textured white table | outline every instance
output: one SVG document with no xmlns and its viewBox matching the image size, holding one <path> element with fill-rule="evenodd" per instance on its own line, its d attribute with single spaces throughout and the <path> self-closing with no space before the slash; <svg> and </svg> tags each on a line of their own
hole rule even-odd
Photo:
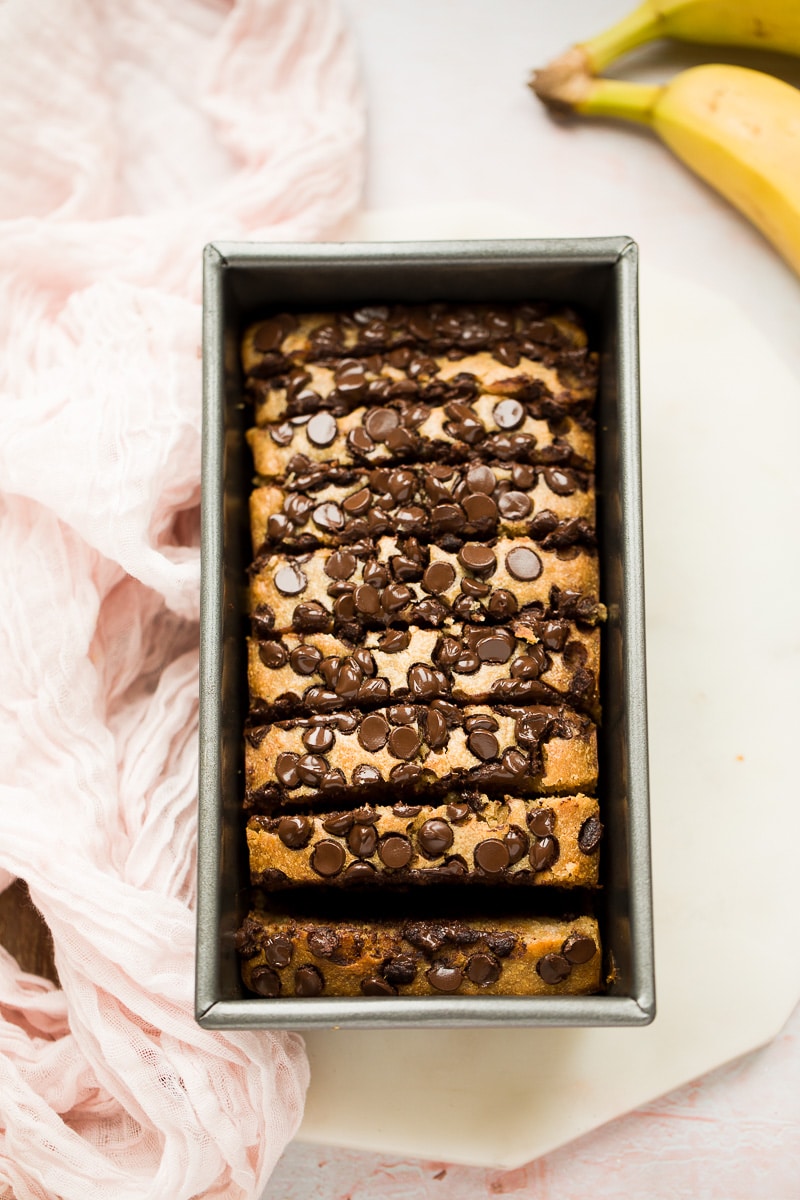
<svg viewBox="0 0 800 1200">
<path fill-rule="evenodd" d="M 556 6 L 533 0 L 379 3 L 345 0 L 360 45 L 371 113 L 371 150 L 367 202 L 373 209 L 448 206 L 448 233 L 458 237 L 483 233 L 493 205 L 530 214 L 530 227 L 497 230 L 545 236 L 628 232 L 639 241 L 644 261 L 723 292 L 742 309 L 741 332 L 751 323 L 767 340 L 761 357 L 773 352 L 800 378 L 800 345 L 796 336 L 800 299 L 798 283 L 757 233 L 640 131 L 610 125 L 563 125 L 550 120 L 523 86 L 529 69 L 626 10 L 622 3 L 575 1 Z M 770 1047 L 751 1070 L 731 1066 L 702 1082 L 518 1171 L 504 1176 L 450 1168 L 448 1193 L 469 1196 L 536 1190 L 537 1197 L 584 1195 L 589 1189 L 611 1196 L 630 1183 L 655 1196 L 751 1196 L 760 1191 L 780 1199 L 794 1194 L 789 1182 L 800 1177 L 800 1153 L 791 1132 L 796 1103 L 797 1056 L 787 1055 L 788 1038 Z M 387 1163 L 379 1157 L 295 1145 L 287 1154 L 270 1197 L 436 1195 L 438 1164 Z M 759 527 L 736 513 L 765 504 L 780 527 L 783 514 L 772 489 L 768 446 L 753 445 L 760 473 L 755 489 L 748 477 L 746 440 L 739 440 L 741 489 L 707 490 L 699 530 L 705 530 L 709 517 L 743 533 L 741 567 L 731 585 L 745 619 L 753 618 L 752 597 L 762 595 L 785 611 L 781 593 L 763 592 L 763 576 L 750 538 Z M 753 688 L 761 676 L 759 658 L 744 628 L 729 644 L 731 668 L 717 697 L 722 716 L 736 717 L 737 683 Z M 392 1100 L 374 1122 L 382 1131 L 352 1129 L 336 1138 L 337 1114 L 315 1111 L 313 1086 L 306 1133 L 360 1145 L 399 1145 L 391 1136 Z M 707 57 L 703 50 L 642 50 L 621 73 L 650 82 Z M 668 614 L 669 558 L 648 553 L 657 575 L 654 594 L 665 599 L 665 611 L 651 611 L 651 637 L 657 638 Z M 693 720 L 702 718 L 704 699 L 708 665 L 683 662 L 689 673 Z M 676 673 L 675 682 L 658 693 L 657 704 L 681 704 L 687 693 L 687 676 Z M 742 53 L 725 57 L 767 69 L 788 68 L 800 83 L 798 65 Z M 405 215 L 409 233 L 441 233 L 435 214 Z M 312 1183 L 306 1169 L 321 1159 L 332 1165 L 332 1192 Z M 353 226 L 343 236 L 385 235 L 386 218 Z M 676 1144 L 663 1125 L 699 1114 L 704 1111 Z M 661 846 L 665 866 L 680 852 L 683 829 Z M 663 500 L 670 465 L 661 455 L 656 483 Z M 753 408 L 769 405 L 769 388 L 761 393 L 754 370 Z M 753 369 L 752 348 L 741 333 L 735 347 Z M 436 1154 L 430 1137 L 405 1152 Z M 770 761 L 768 722 L 757 757 Z M 772 1154 L 756 1157 L 757 1142 L 771 1140 Z M 777 423 L 770 433 L 784 443 L 791 432 Z M 747 766 L 755 804 L 759 804 L 758 779 Z M 656 1173 L 646 1167 L 677 1157 L 681 1160 Z M 748 1002 L 742 993 L 731 1007 L 736 1019 Z M 762 1025 L 774 1024 L 775 1013 L 753 1012 Z M 713 557 L 715 534 L 698 536 Z M 724 1032 L 709 1023 L 709 1040 L 724 1040 Z M 759 1115 L 748 1117 L 748 1084 Z M 716 499 L 731 511 L 714 512 Z M 796 655 L 796 637 L 785 648 Z M 780 658 L 780 644 L 769 653 Z"/>
</svg>

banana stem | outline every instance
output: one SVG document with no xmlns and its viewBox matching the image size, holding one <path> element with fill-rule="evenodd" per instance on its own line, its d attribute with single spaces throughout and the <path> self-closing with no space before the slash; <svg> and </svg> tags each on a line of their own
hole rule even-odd
<svg viewBox="0 0 800 1200">
<path fill-rule="evenodd" d="M 575 106 L 577 112 L 589 115 L 625 119 L 651 125 L 655 107 L 664 90 L 662 86 L 653 86 L 612 79 L 592 79 L 589 84 L 582 99 Z"/>
<path fill-rule="evenodd" d="M 599 73 L 613 61 L 643 43 L 657 37 L 662 36 L 662 19 L 660 13 L 652 0 L 648 0 L 608 29 L 579 45 L 588 59 L 590 73 L 595 74 Z"/>
</svg>

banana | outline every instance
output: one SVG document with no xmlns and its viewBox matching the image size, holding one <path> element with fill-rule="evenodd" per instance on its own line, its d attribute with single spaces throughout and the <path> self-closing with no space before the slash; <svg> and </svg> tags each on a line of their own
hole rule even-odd
<svg viewBox="0 0 800 1200">
<path fill-rule="evenodd" d="M 735 66 L 707 64 L 684 71 L 664 86 L 651 86 L 610 79 L 595 79 L 584 73 L 568 73 L 564 78 L 535 79 L 533 89 L 547 104 L 585 114 L 628 119 L 649 125 L 681 160 L 717 190 L 753 222 L 800 275 L 800 91 L 767 74 Z"/>
<path fill-rule="evenodd" d="M 658 38 L 669 38 L 711 44 L 742 45 L 800 55 L 800 4 L 795 0 L 659 0 L 646 1 L 608 29 L 574 47 L 562 57 L 573 69 L 580 69 L 592 74 L 599 74 L 614 60 L 639 45 Z"/>
</svg>

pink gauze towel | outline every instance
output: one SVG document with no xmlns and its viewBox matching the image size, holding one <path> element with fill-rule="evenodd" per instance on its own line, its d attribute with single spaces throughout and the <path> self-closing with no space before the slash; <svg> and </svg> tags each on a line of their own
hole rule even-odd
<svg viewBox="0 0 800 1200">
<path fill-rule="evenodd" d="M 25 1200 L 176 1200 L 257 1197 L 301 1117 L 309 1070 L 300 1038 L 276 1033 L 220 1034 L 200 1029 L 193 1018 L 198 646 L 200 403 L 200 268 L 203 244 L 212 239 L 314 239 L 332 229 L 360 198 L 364 118 L 354 54 L 335 4 L 322 0 L 6 0 L 0 7 L 0 281 L 0 319 L 4 336 L 0 386 L 0 889 L 21 876 L 52 931 L 61 990 L 20 970 L 0 949 L 0 1195 Z"/>
</svg>

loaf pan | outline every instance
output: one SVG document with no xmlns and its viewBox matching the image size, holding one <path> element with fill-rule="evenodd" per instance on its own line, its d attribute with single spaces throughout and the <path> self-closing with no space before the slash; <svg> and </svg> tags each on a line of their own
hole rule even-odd
<svg viewBox="0 0 800 1200">
<path fill-rule="evenodd" d="M 258 1028 L 476 1026 L 607 1026 L 648 1024 L 655 1014 L 651 901 L 639 409 L 636 243 L 625 237 L 568 240 L 342 244 L 209 244 L 204 253 L 202 545 L 199 822 L 196 984 L 196 1018 L 205 1028 Z M 251 420 L 243 401 L 238 346 L 244 326 L 265 311 L 339 309 L 371 303 L 436 301 L 497 303 L 542 300 L 573 304 L 587 319 L 602 357 L 598 406 L 598 513 L 602 593 L 609 615 L 603 631 L 600 801 L 606 828 L 599 909 L 607 991 L 595 996 L 517 997 L 491 996 L 256 998 L 244 993 L 233 938 L 248 907 L 249 883 L 245 831 L 242 728 L 246 709 L 246 569 L 250 558 L 248 508 L 253 467 L 244 434 Z"/>
</svg>

